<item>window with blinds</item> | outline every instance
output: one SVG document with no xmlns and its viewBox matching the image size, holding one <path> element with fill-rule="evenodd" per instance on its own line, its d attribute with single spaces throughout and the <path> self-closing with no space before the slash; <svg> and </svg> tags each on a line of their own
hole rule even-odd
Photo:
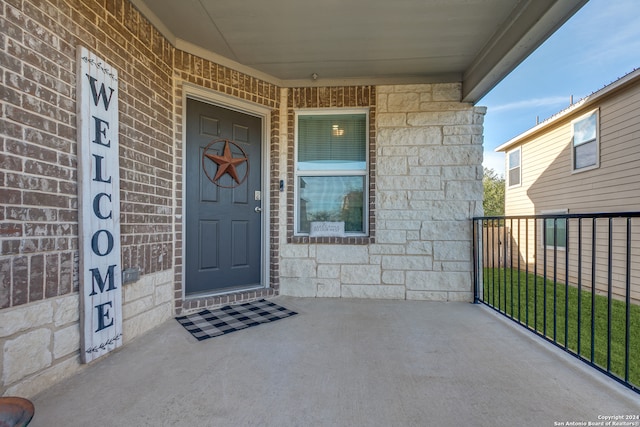
<svg viewBox="0 0 640 427">
<path fill-rule="evenodd" d="M 508 153 L 508 186 L 511 187 L 519 186 L 521 183 L 521 148 L 519 147 Z"/>
<path fill-rule="evenodd" d="M 344 222 L 345 233 L 355 235 L 365 235 L 367 231 L 367 213 L 368 187 L 367 164 L 368 118 L 366 112 L 327 113 L 317 112 L 297 113 L 296 146 L 296 208 L 296 234 L 308 234 L 313 221 Z"/>
<path fill-rule="evenodd" d="M 599 148 L 598 145 L 598 116 L 597 110 L 573 122 L 573 171 L 592 169 L 598 167 Z"/>
<path fill-rule="evenodd" d="M 544 236 L 545 238 L 544 245 L 548 248 L 552 249 L 555 247 L 559 249 L 565 249 L 567 242 L 566 236 L 567 232 L 567 220 L 564 218 L 560 218 L 556 219 L 545 219 L 545 232 Z M 568 212 L 565 211 L 560 213 L 563 214 Z"/>
<path fill-rule="evenodd" d="M 357 115 L 300 115 L 298 122 L 298 170 L 366 170 L 366 115 L 362 114 Z"/>
</svg>

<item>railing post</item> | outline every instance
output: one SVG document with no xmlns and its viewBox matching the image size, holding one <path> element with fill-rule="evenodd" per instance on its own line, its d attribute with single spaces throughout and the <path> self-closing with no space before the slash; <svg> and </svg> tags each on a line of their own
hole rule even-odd
<svg viewBox="0 0 640 427">
<path fill-rule="evenodd" d="M 625 382 L 629 382 L 629 368 L 630 346 L 630 330 L 631 324 L 630 322 L 631 312 L 631 247 L 632 241 L 631 236 L 632 228 L 631 219 L 628 216 L 626 224 L 626 266 L 625 288 L 626 292 L 625 299 L 625 355 L 624 359 L 625 371 L 624 378 Z"/>
<path fill-rule="evenodd" d="M 479 303 L 479 286 L 478 277 L 479 263 L 481 260 L 480 252 L 478 248 L 479 244 L 476 229 L 476 225 L 477 221 L 474 217 L 472 220 L 472 242 L 473 248 L 473 275 L 474 297 L 474 302 L 475 304 Z"/>
<path fill-rule="evenodd" d="M 581 356 L 582 332 L 582 265 L 582 218 L 578 218 L 578 280 L 577 284 L 578 290 L 577 313 L 577 355 Z"/>
</svg>

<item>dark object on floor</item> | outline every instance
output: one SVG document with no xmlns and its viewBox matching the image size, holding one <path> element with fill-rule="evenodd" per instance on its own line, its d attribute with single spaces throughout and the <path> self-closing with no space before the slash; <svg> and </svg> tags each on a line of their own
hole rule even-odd
<svg viewBox="0 0 640 427">
<path fill-rule="evenodd" d="M 213 310 L 204 310 L 197 313 L 175 318 L 199 341 L 209 338 L 230 333 L 239 330 L 258 325 L 263 323 L 267 323 L 291 316 L 297 313 L 271 302 L 262 299 L 262 300 L 250 302 L 232 306 L 226 306 Z"/>
<path fill-rule="evenodd" d="M 23 427 L 28 425 L 34 414 L 34 406 L 32 402 L 24 398 L 18 397 L 0 397 L 0 427 Z"/>
</svg>

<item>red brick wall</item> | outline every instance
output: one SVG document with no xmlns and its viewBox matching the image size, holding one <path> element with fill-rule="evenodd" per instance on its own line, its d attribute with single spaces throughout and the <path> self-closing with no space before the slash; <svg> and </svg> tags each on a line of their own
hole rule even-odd
<svg viewBox="0 0 640 427">
<path fill-rule="evenodd" d="M 173 263 L 173 208 L 174 142 L 173 111 L 174 101 L 172 68 L 176 51 L 158 31 L 125 0 L 81 1 L 7 0 L 0 5 L 0 85 L 0 201 L 0 309 L 76 292 L 78 288 L 77 269 L 77 235 L 76 108 L 75 99 L 76 77 L 76 46 L 82 44 L 118 69 L 120 89 L 120 162 L 123 268 L 138 267 L 146 274 L 171 268 Z"/>
</svg>

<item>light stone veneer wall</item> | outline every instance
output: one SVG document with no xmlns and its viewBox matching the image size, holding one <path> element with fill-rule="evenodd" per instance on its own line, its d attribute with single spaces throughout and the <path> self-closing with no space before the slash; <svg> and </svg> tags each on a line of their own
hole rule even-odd
<svg viewBox="0 0 640 427">
<path fill-rule="evenodd" d="M 363 245 L 281 244 L 280 291 L 283 295 L 311 297 L 341 297 L 457 301 L 472 301 L 472 260 L 471 217 L 482 214 L 482 148 L 483 122 L 486 109 L 461 102 L 461 86 L 457 84 L 377 86 L 376 196 L 375 207 L 376 224 L 375 243 Z M 286 218 L 286 204 L 280 203 L 281 218 Z M 281 161 L 286 162 L 287 154 L 282 152 Z M 283 225 L 281 233 L 287 232 Z"/>
<path fill-rule="evenodd" d="M 80 363 L 79 294 L 57 297 L 0 311 L 0 391 L 0 395 L 15 395 L 31 397 L 54 383 L 75 373 L 87 366 Z M 123 291 L 123 338 L 125 344 L 171 317 L 173 313 L 173 270 L 145 275 L 137 282 L 124 285 Z"/>
</svg>

